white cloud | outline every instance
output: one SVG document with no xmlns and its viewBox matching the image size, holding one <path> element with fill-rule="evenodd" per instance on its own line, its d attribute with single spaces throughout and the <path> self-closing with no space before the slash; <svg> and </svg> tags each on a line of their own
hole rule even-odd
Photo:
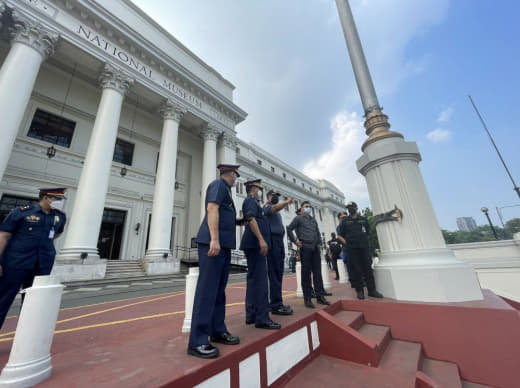
<svg viewBox="0 0 520 388">
<path fill-rule="evenodd" d="M 357 170 L 356 165 L 356 161 L 361 155 L 361 147 L 364 137 L 364 130 L 362 122 L 356 113 L 348 113 L 344 111 L 338 113 L 331 119 L 330 124 L 332 145 L 330 150 L 326 151 L 317 158 L 306 163 L 303 169 L 304 173 L 315 179 L 324 179 L 328 180 L 340 188 L 346 196 L 346 200 L 355 200 L 362 206 L 368 202 L 368 194 L 364 177 Z"/>
<path fill-rule="evenodd" d="M 431 131 L 426 135 L 427 139 L 434 143 L 438 143 L 445 142 L 450 140 L 452 136 L 452 132 L 450 130 L 439 128 L 436 129 Z"/>
<path fill-rule="evenodd" d="M 454 110 L 452 107 L 448 107 L 440 112 L 438 117 L 437 120 L 439 122 L 446 122 L 450 121 L 452 116 L 454 112 Z"/>
</svg>

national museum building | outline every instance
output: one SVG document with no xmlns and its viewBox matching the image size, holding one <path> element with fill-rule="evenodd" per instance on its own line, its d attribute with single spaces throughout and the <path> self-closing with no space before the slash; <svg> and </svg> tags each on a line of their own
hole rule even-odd
<svg viewBox="0 0 520 388">
<path fill-rule="evenodd" d="M 0 150 L 0 222 L 12 208 L 36 202 L 39 187 L 67 187 L 67 199 L 64 210 L 69 218 L 65 232 L 56 242 L 57 253 L 54 272 L 67 280 L 85 280 L 106 277 L 107 261 L 126 261 L 136 263 L 149 275 L 179 272 L 181 260 L 188 260 L 203 214 L 205 188 L 217 175 L 217 163 L 239 163 L 241 175 L 233 192 L 236 208 L 240 211 L 245 194 L 244 181 L 254 178 L 262 178 L 266 191 L 276 189 L 285 197 L 293 196 L 297 202 L 281 212 L 286 225 L 291 221 L 300 202 L 307 199 L 312 203 L 318 223 L 327 241 L 337 225 L 337 213 L 344 208 L 344 194 L 326 180 L 314 180 L 255 145 L 239 140 L 236 127 L 248 114 L 233 102 L 233 85 L 184 46 L 128 0 L 0 0 L 1 27 L 0 54 L 0 116 L 2 120 Z M 237 228 L 238 239 L 243 231 Z"/>
</svg>

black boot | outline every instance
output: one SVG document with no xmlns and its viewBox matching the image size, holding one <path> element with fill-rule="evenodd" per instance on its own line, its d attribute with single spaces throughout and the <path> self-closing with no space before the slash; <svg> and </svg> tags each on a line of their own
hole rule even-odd
<svg viewBox="0 0 520 388">
<path fill-rule="evenodd" d="M 361 300 L 365 300 L 364 289 L 357 289 L 356 292 L 357 294 L 357 298 Z"/>
<path fill-rule="evenodd" d="M 315 306 L 312 302 L 311 299 L 306 299 L 304 302 L 305 307 L 309 308 L 313 308 L 314 310 Z"/>
<path fill-rule="evenodd" d="M 330 302 L 325 299 L 324 296 L 318 296 L 317 299 L 317 303 L 319 304 L 326 305 L 330 305 Z"/>
<path fill-rule="evenodd" d="M 369 290 L 368 292 L 368 296 L 376 298 L 383 298 L 383 295 L 376 290 L 374 288 L 373 290 Z"/>
</svg>

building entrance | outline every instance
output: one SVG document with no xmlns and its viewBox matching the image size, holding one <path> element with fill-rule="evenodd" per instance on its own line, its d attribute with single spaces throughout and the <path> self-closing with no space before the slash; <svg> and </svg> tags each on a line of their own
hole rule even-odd
<svg viewBox="0 0 520 388">
<path fill-rule="evenodd" d="M 126 211 L 104 208 L 103 217 L 97 246 L 100 258 L 111 260 L 119 260 L 124 226 L 126 215 Z"/>
</svg>

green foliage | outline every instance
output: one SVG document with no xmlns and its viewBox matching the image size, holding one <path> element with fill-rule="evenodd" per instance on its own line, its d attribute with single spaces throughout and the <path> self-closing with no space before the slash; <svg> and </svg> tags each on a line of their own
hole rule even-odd
<svg viewBox="0 0 520 388">
<path fill-rule="evenodd" d="M 474 242 L 496 241 L 491 228 L 489 225 L 483 225 L 476 228 L 476 229 L 470 232 L 462 231 L 454 231 L 442 230 L 443 235 L 447 244 L 469 243 Z M 496 225 L 495 228 L 499 240 L 512 239 L 514 233 L 520 232 L 520 218 L 517 218 L 510 220 L 506 223 L 505 228 L 501 228 Z"/>
</svg>

